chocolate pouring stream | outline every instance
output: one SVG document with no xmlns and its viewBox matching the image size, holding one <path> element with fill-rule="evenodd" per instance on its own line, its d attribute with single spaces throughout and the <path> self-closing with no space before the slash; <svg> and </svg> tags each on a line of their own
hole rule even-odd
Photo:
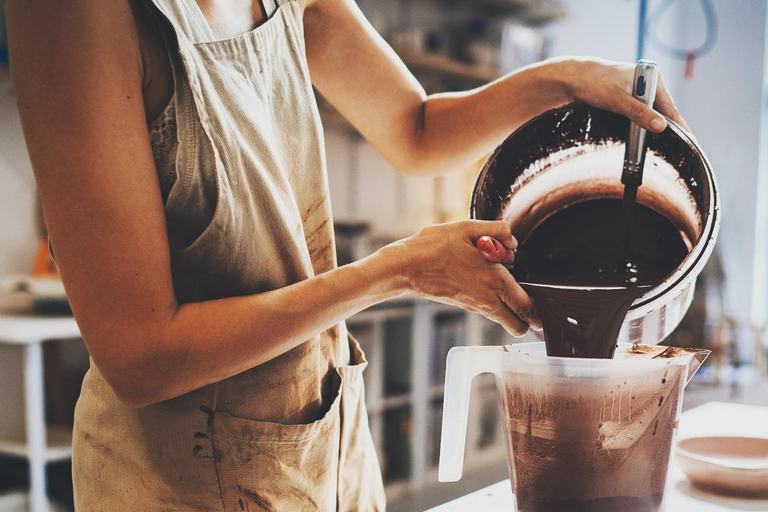
<svg viewBox="0 0 768 512">
<path fill-rule="evenodd" d="M 616 263 L 622 241 L 615 236 L 620 230 L 622 203 L 617 199 L 594 199 L 571 205 L 556 212 L 537 226 L 519 246 L 512 274 L 533 299 L 542 319 L 547 352 L 549 356 L 612 358 L 617 337 L 626 313 L 636 299 L 675 270 L 688 254 L 688 248 L 677 228 L 662 215 L 640 204 L 636 205 L 626 273 L 616 269 Z"/>
</svg>

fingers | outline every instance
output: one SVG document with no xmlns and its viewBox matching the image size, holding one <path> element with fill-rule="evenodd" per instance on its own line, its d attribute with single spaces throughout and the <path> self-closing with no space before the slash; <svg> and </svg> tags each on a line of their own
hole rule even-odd
<svg viewBox="0 0 768 512">
<path fill-rule="evenodd" d="M 455 273 L 451 275 L 445 274 L 446 280 L 441 278 L 438 285 L 422 291 L 424 295 L 462 307 L 470 311 L 478 312 L 501 325 L 512 335 L 518 337 L 525 335 L 531 326 L 539 329 L 541 324 L 535 307 L 531 299 L 519 285 L 508 270 L 497 263 L 511 263 L 514 259 L 514 251 L 517 247 L 517 241 L 511 234 L 511 225 L 505 221 L 481 221 L 471 220 L 458 222 L 450 228 L 454 234 L 458 231 L 464 239 L 464 243 L 471 242 L 470 248 L 460 243 L 461 250 L 456 261 L 465 262 L 452 269 Z M 428 233 L 432 237 L 441 233 L 439 242 L 436 238 L 433 243 L 445 243 L 445 225 L 440 231 L 433 230 Z"/>
<path fill-rule="evenodd" d="M 503 303 L 521 320 L 532 327 L 539 330 L 541 329 L 541 321 L 535 306 L 530 296 L 526 293 L 509 272 L 504 271 L 500 273 L 503 287 L 503 293 L 499 295 Z"/>
<path fill-rule="evenodd" d="M 512 236 L 510 223 L 506 221 L 489 221 L 472 220 L 463 222 L 467 234 L 474 244 L 482 237 L 487 236 L 495 239 L 508 249 L 513 250 L 517 248 L 518 244 L 517 240 Z"/>
<path fill-rule="evenodd" d="M 607 109 L 625 116 L 645 129 L 654 132 L 662 132 L 667 126 L 665 116 L 679 125 L 690 134 L 690 129 L 678 111 L 662 79 L 660 73 L 654 105 L 658 112 L 630 95 L 633 84 L 634 64 L 613 62 L 590 58 L 585 60 L 569 59 L 565 62 L 571 66 L 577 65 L 576 71 L 571 71 L 570 75 L 577 78 L 569 87 L 573 97 L 596 107 Z"/>
<path fill-rule="evenodd" d="M 676 107 L 672 98 L 665 86 L 662 80 L 660 72 L 655 102 L 655 106 L 658 111 L 679 125 L 689 133 L 690 129 L 684 120 Z"/>
<path fill-rule="evenodd" d="M 507 307 L 505 304 L 500 302 L 497 309 L 489 318 L 499 324 L 511 335 L 518 338 L 524 336 L 529 330 L 529 325 L 524 322 L 511 311 Z"/>
<path fill-rule="evenodd" d="M 647 105 L 633 97 L 631 95 L 623 94 L 618 101 L 616 112 L 624 115 L 644 129 L 654 132 L 660 132 L 664 130 L 667 124 L 665 118 L 660 114 Z"/>
<path fill-rule="evenodd" d="M 512 335 L 518 337 L 525 335 L 528 331 L 530 326 L 541 330 L 541 322 L 532 300 L 505 268 L 498 267 L 495 276 L 497 287 L 497 295 L 500 302 L 497 310 L 493 311 L 491 318 L 499 323 Z M 510 263 L 514 261 L 515 252 L 504 245 L 493 236 L 483 235 L 478 238 L 476 244 L 479 250 L 488 261 L 495 263 Z M 509 240 L 516 249 L 517 241 L 511 236 L 509 223 L 502 221 L 497 222 L 481 222 L 477 225 L 469 226 L 474 234 L 478 228 L 485 233 L 492 233 L 497 236 L 508 234 Z"/>
<path fill-rule="evenodd" d="M 515 256 L 515 249 L 509 250 L 500 242 L 494 238 L 487 236 L 483 236 L 478 239 L 476 244 L 478 248 L 487 260 L 495 263 L 510 264 L 514 262 Z"/>
</svg>

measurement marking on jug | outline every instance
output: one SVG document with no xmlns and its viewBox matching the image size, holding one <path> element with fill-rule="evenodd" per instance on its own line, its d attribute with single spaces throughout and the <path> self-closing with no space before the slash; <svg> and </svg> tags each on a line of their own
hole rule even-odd
<svg viewBox="0 0 768 512">
<path fill-rule="evenodd" d="M 527 429 L 527 433 L 526 435 L 530 437 L 532 434 L 532 404 L 529 404 L 528 408 Z"/>
<path fill-rule="evenodd" d="M 603 407 L 601 411 L 601 422 L 604 422 L 605 420 L 605 411 L 607 406 L 606 399 L 605 395 L 603 395 Z"/>
<path fill-rule="evenodd" d="M 615 395 L 613 395 L 613 391 L 611 391 L 612 398 L 611 415 L 611 421 L 614 421 L 614 411 L 615 399 Z"/>
</svg>

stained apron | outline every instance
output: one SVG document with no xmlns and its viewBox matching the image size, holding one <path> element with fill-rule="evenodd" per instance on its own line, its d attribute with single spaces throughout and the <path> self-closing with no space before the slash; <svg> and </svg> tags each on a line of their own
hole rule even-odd
<svg viewBox="0 0 768 512">
<path fill-rule="evenodd" d="M 362 375 L 367 362 L 358 344 L 347 333 L 343 322 L 274 359 L 235 376 L 163 402 L 134 410 L 121 404 L 92 361 L 76 408 L 73 441 L 73 474 L 76 510 L 135 511 L 185 510 L 238 511 L 366 511 L 385 509 L 380 469 L 368 426 Z M 336 265 L 322 130 L 306 61 L 301 9 L 295 0 L 264 2 L 269 18 L 249 33 L 217 41 L 194 0 L 147 0 L 147 7 L 164 27 L 173 69 L 179 145 L 176 161 L 178 177 L 164 207 L 169 226 L 199 217 L 201 190 L 215 186 L 217 193 L 215 214 L 201 235 L 187 246 L 171 252 L 171 268 L 176 297 L 181 304 L 259 293 L 283 287 L 333 269 Z"/>
</svg>

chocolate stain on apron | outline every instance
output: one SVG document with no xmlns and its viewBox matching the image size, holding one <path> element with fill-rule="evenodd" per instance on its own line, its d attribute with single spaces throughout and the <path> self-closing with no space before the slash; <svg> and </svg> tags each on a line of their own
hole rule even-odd
<svg viewBox="0 0 768 512">
<path fill-rule="evenodd" d="M 77 406 L 73 439 L 73 476 L 77 511 L 167 510 L 244 511 L 372 511 L 386 508 L 380 469 L 368 426 L 363 387 L 364 354 L 341 323 L 274 359 L 235 376 L 164 402 L 135 410 L 122 405 L 93 363 L 85 378 Z M 180 304 L 259 293 L 283 287 L 333 269 L 336 265 L 322 130 L 306 61 L 301 9 L 295 0 L 264 2 L 269 18 L 252 31 L 230 39 L 216 40 L 194 0 L 153 0 L 148 7 L 157 16 L 177 51 L 172 51 L 179 146 L 176 162 L 178 177 L 165 205 L 166 217 L 182 220 L 200 215 L 198 199 L 206 179 L 215 180 L 216 208 L 210 224 L 191 245 L 171 252 L 173 285 Z"/>
</svg>

